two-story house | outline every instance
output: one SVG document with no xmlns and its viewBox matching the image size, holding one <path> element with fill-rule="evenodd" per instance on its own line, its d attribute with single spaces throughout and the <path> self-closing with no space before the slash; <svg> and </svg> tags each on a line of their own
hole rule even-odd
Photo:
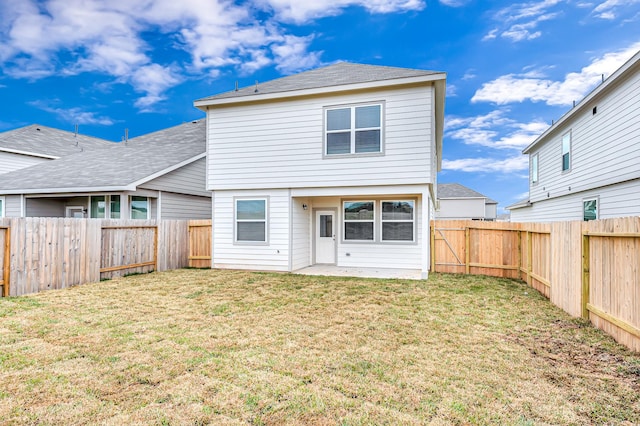
<svg viewBox="0 0 640 426">
<path fill-rule="evenodd" d="M 426 279 L 429 265 L 429 221 L 433 218 L 436 176 L 441 160 L 446 75 L 440 72 L 345 63 L 344 62 L 197 100 L 194 105 L 207 113 L 207 189 L 213 192 L 213 268 L 295 271 L 318 263 L 348 267 L 381 267 L 415 269 Z"/>
<path fill-rule="evenodd" d="M 534 221 L 540 222 L 574 220 L 587 220 L 640 215 L 640 51 L 597 87 L 579 103 L 564 115 L 523 151 L 529 158 L 529 199 L 507 207 L 511 212 L 511 220 L 515 222 Z"/>
</svg>

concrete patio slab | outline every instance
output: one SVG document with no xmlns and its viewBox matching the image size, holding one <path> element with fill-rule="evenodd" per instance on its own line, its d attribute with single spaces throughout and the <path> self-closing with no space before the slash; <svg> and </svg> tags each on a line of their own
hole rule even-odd
<svg viewBox="0 0 640 426">
<path fill-rule="evenodd" d="M 333 265 L 314 265 L 309 267 L 304 268 L 294 271 L 295 274 L 310 275 L 341 276 L 349 277 L 372 278 L 407 279 L 421 280 L 421 271 L 417 269 L 374 268 L 340 267 Z"/>
</svg>

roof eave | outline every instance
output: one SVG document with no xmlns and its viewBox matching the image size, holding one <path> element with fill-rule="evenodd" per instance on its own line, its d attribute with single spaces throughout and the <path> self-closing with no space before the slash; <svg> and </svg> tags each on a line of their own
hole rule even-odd
<svg viewBox="0 0 640 426">
<path fill-rule="evenodd" d="M 631 58 L 611 75 L 594 89 L 574 107 L 567 112 L 521 152 L 526 155 L 550 134 L 576 114 L 584 110 L 589 102 L 606 90 L 621 78 L 627 75 L 636 65 L 640 65 L 640 51 Z"/>
<path fill-rule="evenodd" d="M 130 185 L 123 186 L 109 186 L 87 187 L 77 187 L 55 188 L 22 188 L 7 190 L 0 189 L 0 195 L 41 194 L 76 193 L 93 192 L 108 192 L 131 191 L 135 191 L 137 187 Z"/>
<path fill-rule="evenodd" d="M 447 78 L 445 73 L 434 73 L 427 75 L 412 77 L 383 80 L 378 80 L 370 82 L 332 86 L 327 86 L 316 88 L 268 93 L 262 94 L 258 92 L 258 94 L 235 97 L 215 99 L 202 99 L 194 101 L 194 106 L 204 111 L 210 106 L 226 105 L 262 101 L 277 100 L 295 97 L 309 96 L 362 90 L 398 86 L 443 81 Z"/>
</svg>

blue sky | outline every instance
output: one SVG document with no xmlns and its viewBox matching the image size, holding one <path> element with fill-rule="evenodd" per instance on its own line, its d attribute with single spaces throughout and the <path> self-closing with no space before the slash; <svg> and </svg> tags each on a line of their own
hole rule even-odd
<svg viewBox="0 0 640 426">
<path fill-rule="evenodd" d="M 34 123 L 72 131 L 77 123 L 82 133 L 119 142 L 128 128 L 130 138 L 204 116 L 192 106 L 193 100 L 233 89 L 237 80 L 241 87 L 344 60 L 354 62 L 443 71 L 448 73 L 443 164 L 439 182 L 460 182 L 498 201 L 500 209 L 527 196 L 527 159 L 520 151 L 592 89 L 640 49 L 640 0 L 550 0 L 523 2 L 451 0 L 255 0 L 235 2 L 216 0 L 0 0 L 0 132 Z"/>
</svg>

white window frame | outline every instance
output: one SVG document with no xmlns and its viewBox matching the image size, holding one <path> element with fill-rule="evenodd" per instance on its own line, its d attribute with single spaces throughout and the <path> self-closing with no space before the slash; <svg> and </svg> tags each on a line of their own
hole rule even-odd
<svg viewBox="0 0 640 426">
<path fill-rule="evenodd" d="M 562 135 L 561 144 L 561 169 L 563 173 L 571 171 L 572 165 L 572 134 L 571 130 Z M 568 165 L 565 170 L 564 164 L 564 160 L 566 154 L 568 157 Z M 567 142 L 567 150 L 565 150 L 565 142 Z"/>
<path fill-rule="evenodd" d="M 130 195 L 129 198 L 129 209 L 128 207 L 129 213 L 129 219 L 133 219 L 133 198 L 145 198 L 147 203 L 147 213 L 146 218 L 136 218 L 139 220 L 147 220 L 150 218 L 151 212 L 151 201 L 150 197 L 134 195 Z M 122 207 L 122 201 L 121 203 L 121 209 Z M 121 212 L 121 217 L 122 215 L 122 210 Z"/>
<path fill-rule="evenodd" d="M 233 215 L 234 220 L 233 229 L 233 236 L 234 244 L 241 245 L 269 245 L 269 197 L 234 197 L 233 204 Z M 260 240 L 238 240 L 238 224 L 243 222 L 264 222 L 265 230 L 265 237 L 264 241 Z M 264 201 L 264 219 L 238 219 L 238 210 L 237 206 L 239 201 Z"/>
<path fill-rule="evenodd" d="M 355 199 L 342 200 L 342 209 L 341 213 L 342 219 L 342 241 L 346 243 L 375 243 L 377 240 L 376 223 L 377 213 L 376 215 L 377 205 L 376 207 L 377 201 L 370 199 L 363 199 L 361 200 Z M 372 203 L 373 207 L 372 211 L 373 215 L 372 219 L 361 220 L 355 219 L 346 219 L 345 208 L 347 203 Z M 359 239 L 347 239 L 346 231 L 346 227 L 347 223 L 372 223 L 372 239 L 367 239 L 363 240 Z"/>
<path fill-rule="evenodd" d="M 416 235 L 417 231 L 416 226 L 416 200 L 412 199 L 397 199 L 391 200 L 385 199 L 380 201 L 380 238 L 381 242 L 386 243 L 407 244 L 416 242 Z M 412 204 L 412 220 L 400 220 L 396 219 L 390 220 L 389 219 L 385 220 L 384 217 L 383 205 L 385 202 L 388 203 L 407 202 Z M 412 240 L 388 240 L 384 239 L 383 227 L 385 223 L 412 223 Z"/>
<path fill-rule="evenodd" d="M 330 106 L 324 107 L 323 116 L 323 157 L 328 158 L 337 158 L 351 156 L 378 156 L 384 154 L 384 150 L 385 130 L 384 132 L 385 104 L 383 101 L 374 101 L 376 102 Z M 328 112 L 342 109 L 350 109 L 350 129 L 348 129 L 350 134 L 350 153 L 328 154 L 328 140 L 327 135 L 333 133 L 346 133 L 347 129 L 335 130 L 328 130 Z M 359 131 L 369 131 L 371 130 L 379 130 L 380 134 L 380 146 L 379 151 L 371 152 L 356 152 L 356 133 Z M 356 128 L 356 108 L 369 107 L 372 106 L 380 106 L 380 127 Z"/>
<path fill-rule="evenodd" d="M 585 211 L 586 203 L 591 201 L 595 201 L 595 219 L 593 219 L 594 220 L 598 220 L 599 218 L 599 197 L 590 197 L 588 198 L 584 198 L 582 201 L 582 205 L 583 221 L 587 221 L 592 219 L 586 219 L 585 216 Z"/>
<path fill-rule="evenodd" d="M 538 153 L 537 153 L 532 156 L 531 157 L 531 183 L 532 185 L 536 185 L 538 183 L 539 179 L 539 157 Z"/>
<path fill-rule="evenodd" d="M 92 197 L 105 197 L 105 219 L 112 219 L 111 204 L 112 197 L 120 197 L 120 217 L 115 219 L 122 219 L 122 196 L 117 194 L 110 195 L 104 194 L 98 194 L 94 195 L 90 195 L 88 198 L 88 202 L 87 217 L 92 218 L 91 213 L 92 215 Z"/>
<path fill-rule="evenodd" d="M 4 218 L 5 216 L 6 205 L 6 201 L 4 196 L 0 196 L 0 218 Z"/>
</svg>

